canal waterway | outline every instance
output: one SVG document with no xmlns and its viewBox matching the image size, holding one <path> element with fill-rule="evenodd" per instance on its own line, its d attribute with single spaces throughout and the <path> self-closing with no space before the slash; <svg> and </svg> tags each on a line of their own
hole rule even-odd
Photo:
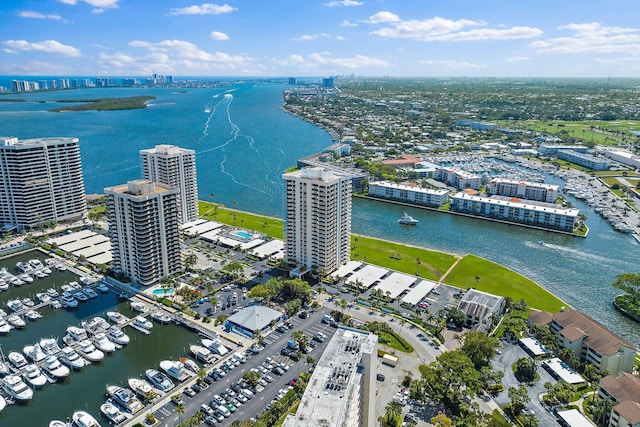
<svg viewBox="0 0 640 427">
<path fill-rule="evenodd" d="M 131 339 L 129 344 L 109 355 L 100 363 L 87 366 L 71 374 L 64 382 L 45 385 L 42 389 L 36 390 L 33 399 L 27 404 L 8 405 L 0 415 L 0 426 L 46 426 L 51 419 L 66 420 L 75 410 L 84 409 L 100 419 L 99 407 L 105 400 L 106 384 L 116 384 L 126 386 L 128 378 L 142 376 L 148 368 L 158 369 L 159 361 L 166 359 L 174 359 L 189 355 L 189 345 L 198 342 L 198 336 L 184 328 L 173 324 L 163 325 L 155 323 L 150 335 L 145 335 L 128 326 L 123 330 Z M 56 337 L 60 346 L 67 327 L 73 325 L 79 326 L 81 321 L 96 316 L 105 317 L 107 311 L 118 311 L 130 317 L 134 315 L 127 302 L 121 302 L 113 291 L 88 301 L 79 303 L 78 309 L 68 311 L 63 309 L 57 310 L 47 307 L 39 309 L 44 318 L 34 321 L 29 321 L 23 330 L 12 330 L 10 334 L 0 337 L 0 347 L 5 356 L 11 351 L 21 351 L 25 345 L 36 343 L 41 338 Z M 8 291 L 0 293 L 0 307 L 9 312 L 5 302 L 9 299 L 31 297 L 35 300 L 35 293 L 54 286 L 60 293 L 60 286 L 73 280 L 78 281 L 78 277 L 67 271 L 61 272 L 54 271 L 51 275 L 20 287 L 10 287 Z M 44 260 L 45 256 L 39 252 L 34 251 L 0 260 L 0 267 L 6 267 L 10 273 L 17 273 L 15 266 L 17 262 L 36 258 Z M 107 426 L 107 421 L 102 418 L 102 424 Z"/>
<path fill-rule="evenodd" d="M 79 137 L 87 192 L 101 193 L 104 187 L 121 183 L 140 176 L 139 150 L 163 143 L 196 149 L 200 198 L 260 214 L 282 217 L 283 201 L 282 171 L 300 158 L 319 151 L 332 143 L 328 132 L 283 112 L 282 90 L 287 86 L 271 84 L 239 84 L 222 88 L 188 89 L 184 92 L 168 89 L 85 89 L 19 95 L 27 101 L 20 103 L 0 102 L 0 124 L 5 135 L 17 136 L 21 139 L 48 136 L 72 136 Z M 611 298 L 618 292 L 609 286 L 618 273 L 636 272 L 639 246 L 630 236 L 618 233 L 580 200 L 573 201 L 589 218 L 586 222 L 591 231 L 586 239 L 416 209 L 407 210 L 421 222 L 415 229 L 400 228 L 396 222 L 406 208 L 377 202 L 355 199 L 353 213 L 353 232 L 456 254 L 472 253 L 506 266 L 536 281 L 574 307 L 588 314 L 635 344 L 639 342 L 640 326 L 617 313 L 611 305 Z M 46 111 L 58 105 L 51 101 L 58 99 L 79 99 L 129 96 L 152 95 L 157 97 L 146 110 L 52 113 Z M 555 177 L 550 177 L 550 183 L 563 183 Z"/>
</svg>

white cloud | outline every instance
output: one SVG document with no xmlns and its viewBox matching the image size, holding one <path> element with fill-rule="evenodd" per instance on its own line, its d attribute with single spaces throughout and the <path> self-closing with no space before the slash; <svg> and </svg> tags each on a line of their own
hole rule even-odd
<svg viewBox="0 0 640 427">
<path fill-rule="evenodd" d="M 69 22 L 58 14 L 45 14 L 35 11 L 21 11 L 17 13 L 17 16 L 24 18 L 41 19 L 46 19 L 53 20 L 61 22 Z"/>
<path fill-rule="evenodd" d="M 54 40 L 47 40 L 40 42 L 31 43 L 24 40 L 8 40 L 3 42 L 4 45 L 18 51 L 32 51 L 48 53 L 72 57 L 76 57 L 81 56 L 81 51 L 73 46 L 64 45 Z"/>
<path fill-rule="evenodd" d="M 48 75 L 52 76 L 57 75 L 78 75 L 79 71 L 76 67 L 69 65 L 58 63 L 60 62 L 53 63 L 34 61 L 22 63 L 0 63 L 0 74 L 26 75 L 37 76 Z M 82 73 L 90 73 L 86 70 L 82 70 Z"/>
<path fill-rule="evenodd" d="M 435 65 L 453 69 L 470 68 L 476 69 L 481 68 L 486 68 L 488 65 L 484 64 L 473 63 L 465 61 L 443 60 L 423 60 L 419 62 L 427 65 Z"/>
<path fill-rule="evenodd" d="M 297 37 L 292 40 L 297 41 L 307 41 L 316 40 L 322 38 L 326 38 L 330 37 L 330 35 L 326 33 L 320 33 L 318 34 L 308 34 L 300 36 Z"/>
<path fill-rule="evenodd" d="M 341 24 L 342 27 L 356 27 L 359 25 L 355 23 L 351 23 L 351 22 L 347 20 L 343 20 Z"/>
<path fill-rule="evenodd" d="M 367 22 L 375 24 L 380 23 L 388 23 L 392 24 L 371 33 L 385 38 L 404 39 L 411 39 L 428 42 L 437 41 L 472 41 L 516 39 L 537 37 L 544 33 L 540 29 L 533 27 L 525 27 L 515 26 L 510 28 L 503 26 L 496 28 L 469 28 L 473 27 L 485 27 L 487 22 L 464 19 L 454 20 L 439 17 L 435 17 L 423 20 L 412 20 L 404 21 L 395 15 L 388 12 L 381 12 L 369 18 Z"/>
<path fill-rule="evenodd" d="M 91 6 L 101 9 L 118 8 L 118 2 L 122 0 L 57 0 L 60 2 L 69 5 L 76 5 L 80 3 L 85 3 Z"/>
<path fill-rule="evenodd" d="M 336 38 L 334 39 L 341 41 L 345 41 L 346 39 L 345 37 L 341 36 L 336 36 Z"/>
<path fill-rule="evenodd" d="M 538 53 L 548 53 L 569 54 L 590 52 L 595 53 L 624 53 L 634 55 L 640 54 L 640 29 L 636 28 L 612 27 L 606 27 L 596 22 L 579 24 L 573 23 L 557 28 L 560 30 L 568 30 L 574 33 L 567 37 L 559 37 L 542 40 L 531 43 L 531 45 Z"/>
<path fill-rule="evenodd" d="M 215 39 L 213 40 L 223 41 L 228 40 L 230 39 L 228 35 L 224 33 L 216 31 L 214 31 L 210 33 L 210 38 Z"/>
<path fill-rule="evenodd" d="M 520 56 L 515 56 L 513 57 L 509 57 L 504 60 L 507 62 L 520 62 L 532 60 L 531 59 L 530 57 Z"/>
<path fill-rule="evenodd" d="M 361 2 L 353 0 L 335 0 L 337 1 L 332 1 L 328 3 L 326 3 L 323 5 L 329 7 L 350 6 L 360 6 L 364 4 L 364 2 Z"/>
<path fill-rule="evenodd" d="M 16 54 L 19 53 L 14 50 L 6 48 L 4 48 L 1 50 L 5 53 L 10 54 Z"/>
<path fill-rule="evenodd" d="M 204 3 L 200 5 L 194 5 L 182 8 L 175 8 L 170 10 L 169 15 L 208 15 L 212 14 L 214 15 L 228 13 L 232 12 L 237 10 L 237 9 L 227 4 L 221 5 L 209 3 Z"/>
</svg>

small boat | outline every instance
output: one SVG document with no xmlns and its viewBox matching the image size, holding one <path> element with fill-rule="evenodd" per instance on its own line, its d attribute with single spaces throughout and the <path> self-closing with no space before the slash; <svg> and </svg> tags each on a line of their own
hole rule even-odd
<svg viewBox="0 0 640 427">
<path fill-rule="evenodd" d="M 106 388 L 107 392 L 114 402 L 118 404 L 124 408 L 128 413 L 134 414 L 145 408 L 140 401 L 130 389 L 121 387 L 116 385 L 108 385 Z"/>
<path fill-rule="evenodd" d="M 28 274 L 21 274 L 21 275 L 17 277 L 22 281 L 27 284 L 33 283 L 34 279 L 33 277 Z"/>
<path fill-rule="evenodd" d="M 190 359 L 185 357 L 180 357 L 180 361 L 185 367 L 187 369 L 192 372 L 196 374 L 199 372 L 200 368 L 197 364 L 197 363 Z"/>
<path fill-rule="evenodd" d="M 95 334 L 109 330 L 110 325 L 103 317 L 96 316 L 91 319 L 83 321 L 81 322 L 81 326 L 90 334 Z"/>
<path fill-rule="evenodd" d="M 179 361 L 167 360 L 162 360 L 159 365 L 161 370 L 171 377 L 181 382 L 185 381 L 193 375 L 187 371 L 183 363 Z"/>
<path fill-rule="evenodd" d="M 0 334 L 4 335 L 9 333 L 13 328 L 4 318 L 0 318 Z"/>
<path fill-rule="evenodd" d="M 132 310 L 142 313 L 145 313 L 149 311 L 149 307 L 145 304 L 141 302 L 137 301 L 132 301 L 130 305 Z"/>
<path fill-rule="evenodd" d="M 61 349 L 56 338 L 42 338 L 39 342 L 39 346 L 46 355 L 57 355 L 61 350 Z"/>
<path fill-rule="evenodd" d="M 18 299 L 13 299 L 15 300 L 8 300 L 6 304 L 9 309 L 15 312 L 22 310 L 24 307 L 23 303 Z"/>
<path fill-rule="evenodd" d="M 153 328 L 153 324 L 147 319 L 144 317 L 139 315 L 134 318 L 134 320 L 133 325 L 134 325 L 146 330 L 149 330 Z"/>
<path fill-rule="evenodd" d="M 52 288 L 48 288 L 46 291 L 47 295 L 48 295 L 52 298 L 57 298 L 59 295 L 58 291 L 56 289 Z"/>
<path fill-rule="evenodd" d="M 109 287 L 103 282 L 101 282 L 96 288 L 99 292 L 104 293 L 108 293 L 109 291 Z"/>
<path fill-rule="evenodd" d="M 9 375 L 2 379 L 2 387 L 5 392 L 9 395 L 9 397 L 18 402 L 25 402 L 31 400 L 33 397 L 33 390 L 26 385 L 23 381 L 20 376 L 16 375 Z"/>
<path fill-rule="evenodd" d="M 6 321 L 10 324 L 15 328 L 20 329 L 24 328 L 26 326 L 26 322 L 19 316 L 17 314 L 13 314 L 11 315 L 6 317 Z"/>
<path fill-rule="evenodd" d="M 23 298 L 22 301 L 21 301 L 24 306 L 28 308 L 32 307 L 36 304 L 29 298 Z"/>
<path fill-rule="evenodd" d="M 114 343 L 120 345 L 127 345 L 130 341 L 130 337 L 126 334 L 118 326 L 114 325 L 108 329 L 107 337 Z"/>
<path fill-rule="evenodd" d="M 5 362 L 1 360 L 0 361 L 0 377 L 3 377 L 10 374 L 11 373 L 11 369 L 9 365 Z"/>
<path fill-rule="evenodd" d="M 28 271 L 31 271 L 32 269 L 28 262 L 21 261 L 16 264 L 16 269 L 19 271 L 24 273 Z"/>
<path fill-rule="evenodd" d="M 40 269 L 44 267 L 43 263 L 38 259 L 33 259 L 28 261 L 29 265 L 34 269 Z"/>
<path fill-rule="evenodd" d="M 65 265 L 63 264 L 56 264 L 54 268 L 58 271 L 65 271 L 67 269 Z"/>
<path fill-rule="evenodd" d="M 78 300 L 77 300 L 71 295 L 65 295 L 60 302 L 62 307 L 70 309 L 77 308 L 78 306 Z"/>
<path fill-rule="evenodd" d="M 89 285 L 95 282 L 95 281 L 96 280 L 89 276 L 84 276 L 80 278 L 80 283 L 81 281 L 82 285 Z"/>
<path fill-rule="evenodd" d="M 109 340 L 104 332 L 100 332 L 93 336 L 92 340 L 96 348 L 105 353 L 109 353 L 114 352 L 116 348 L 114 343 Z"/>
<path fill-rule="evenodd" d="M 9 287 L 9 283 L 5 282 L 4 280 L 0 280 L 0 291 L 4 291 L 8 290 Z"/>
<path fill-rule="evenodd" d="M 87 296 L 83 291 L 79 290 L 76 291 L 72 293 L 72 295 L 74 298 L 81 302 L 85 302 L 88 301 L 88 297 Z"/>
<path fill-rule="evenodd" d="M 409 215 L 405 212 L 403 216 L 399 219 L 398 218 L 398 223 L 402 225 L 417 225 L 419 221 L 415 219 Z"/>
<path fill-rule="evenodd" d="M 23 353 L 32 361 L 36 363 L 46 359 L 47 355 L 42 349 L 38 343 L 34 345 L 28 345 L 23 348 Z"/>
<path fill-rule="evenodd" d="M 91 299 L 99 297 L 98 296 L 98 295 L 93 289 L 89 288 L 86 288 L 82 290 L 86 295 L 87 297 Z"/>
<path fill-rule="evenodd" d="M 100 411 L 109 421 L 115 425 L 119 424 L 126 421 L 127 417 L 119 410 L 117 406 L 109 402 L 106 402 L 100 406 Z"/>
<path fill-rule="evenodd" d="M 31 321 L 34 321 L 42 318 L 43 317 L 41 313 L 40 313 L 36 310 L 29 310 L 24 314 L 27 319 Z"/>
<path fill-rule="evenodd" d="M 55 356 L 48 356 L 43 367 L 44 371 L 57 380 L 65 378 L 69 375 L 70 369 L 60 363 L 59 359 Z"/>
<path fill-rule="evenodd" d="M 33 273 L 36 277 L 37 278 L 44 278 L 48 276 L 41 270 L 38 270 Z"/>
<path fill-rule="evenodd" d="M 47 379 L 38 366 L 39 365 L 32 364 L 27 366 L 23 375 L 25 381 L 35 387 L 42 387 L 47 381 Z"/>
<path fill-rule="evenodd" d="M 129 318 L 118 312 L 114 311 L 108 311 L 106 314 L 109 321 L 121 326 L 128 322 Z"/>
<path fill-rule="evenodd" d="M 216 339 L 202 339 L 201 341 L 203 345 L 205 347 L 221 356 L 223 356 L 229 352 L 229 351 L 225 346 L 221 344 L 221 342 L 219 338 L 214 338 Z"/>
<path fill-rule="evenodd" d="M 82 290 L 82 286 L 76 281 L 72 281 L 68 283 L 68 284 L 72 290 Z"/>
<path fill-rule="evenodd" d="M 6 399 L 5 401 L 4 397 L 0 396 L 0 412 L 2 412 L 6 406 L 7 404 Z"/>
<path fill-rule="evenodd" d="M 90 363 L 77 353 L 73 347 L 65 346 L 61 351 L 60 360 L 71 369 L 78 370 Z"/>
<path fill-rule="evenodd" d="M 165 324 L 171 322 L 171 316 L 167 313 L 161 310 L 156 310 L 151 313 L 150 316 L 152 319 L 162 324 Z"/>
<path fill-rule="evenodd" d="M 101 427 L 100 425 L 94 417 L 86 411 L 78 410 L 73 413 L 72 418 L 74 425 L 78 427 Z"/>
<path fill-rule="evenodd" d="M 142 398 L 146 400 L 148 398 L 152 399 L 158 395 L 154 390 L 153 386 L 149 383 L 143 379 L 137 378 L 128 378 L 128 386 Z"/>
<path fill-rule="evenodd" d="M 26 366 L 28 363 L 26 359 L 21 353 L 14 351 L 13 351 L 9 353 L 7 357 L 9 361 L 15 368 L 20 369 Z"/>
<path fill-rule="evenodd" d="M 51 307 L 54 309 L 62 309 L 62 305 L 60 301 L 56 300 L 52 301 L 51 302 Z"/>
<path fill-rule="evenodd" d="M 67 336 L 68 336 L 74 341 L 80 341 L 87 340 L 88 336 L 86 330 L 82 328 L 75 326 L 70 326 L 66 328 Z"/>
<path fill-rule="evenodd" d="M 545 246 L 545 242 L 543 240 L 539 240 L 537 243 L 539 244 L 537 245 L 544 246 Z"/>
<path fill-rule="evenodd" d="M 169 377 L 161 372 L 155 369 L 147 369 L 145 372 L 145 376 L 154 387 L 159 390 L 165 392 L 171 389 L 175 386 Z"/>
<path fill-rule="evenodd" d="M 195 355 L 196 359 L 206 363 L 210 363 L 216 359 L 215 355 L 207 348 L 199 345 L 192 344 L 190 347 L 190 351 Z"/>
<path fill-rule="evenodd" d="M 70 423 L 58 420 L 51 420 L 48 425 L 48 427 L 70 427 Z"/>
<path fill-rule="evenodd" d="M 51 297 L 45 292 L 39 292 L 41 293 L 36 293 L 36 298 L 42 303 L 46 303 L 51 301 Z"/>
<path fill-rule="evenodd" d="M 19 287 L 25 284 L 25 282 L 21 280 L 17 277 L 15 277 L 10 280 L 10 284 L 15 287 Z"/>
<path fill-rule="evenodd" d="M 49 267 L 44 267 L 42 270 L 42 271 L 45 275 L 49 275 L 53 272 L 52 271 Z"/>
<path fill-rule="evenodd" d="M 91 362 L 99 362 L 104 359 L 104 355 L 103 351 L 97 349 L 92 342 L 87 339 L 87 340 L 80 341 L 79 346 L 77 350 L 80 355 L 85 358 Z"/>
</svg>

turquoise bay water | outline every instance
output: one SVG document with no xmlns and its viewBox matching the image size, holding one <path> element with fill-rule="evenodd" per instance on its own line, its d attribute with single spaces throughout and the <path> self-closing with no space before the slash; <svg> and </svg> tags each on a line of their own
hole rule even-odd
<svg viewBox="0 0 640 427">
<path fill-rule="evenodd" d="M 138 150 L 160 144 L 174 144 L 196 150 L 200 198 L 261 214 L 281 217 L 283 202 L 282 172 L 299 158 L 321 150 L 332 142 L 327 132 L 283 112 L 281 92 L 286 86 L 271 84 L 247 84 L 215 89 L 188 89 L 185 94 L 169 89 L 87 89 L 24 95 L 26 103 L 0 103 L 0 122 L 2 134 L 25 138 L 47 136 L 76 136 L 80 140 L 87 192 L 102 192 L 103 188 L 140 177 Z M 636 262 L 639 246 L 630 236 L 617 233 L 585 204 L 578 200 L 572 201 L 589 217 L 587 224 L 591 230 L 587 240 L 438 213 L 354 199 L 353 232 L 458 254 L 472 253 L 507 266 L 541 284 L 571 305 L 592 316 L 635 344 L 639 341 L 640 327 L 617 313 L 611 306 L 611 298 L 618 292 L 609 286 L 619 272 L 637 271 Z M 37 102 L 71 98 L 78 99 L 111 97 L 153 94 L 157 98 L 148 109 L 131 111 L 55 113 L 46 112 L 55 104 Z M 399 227 L 396 222 L 405 210 L 421 222 L 416 228 Z M 545 240 L 546 246 L 537 245 L 538 240 Z"/>
</svg>

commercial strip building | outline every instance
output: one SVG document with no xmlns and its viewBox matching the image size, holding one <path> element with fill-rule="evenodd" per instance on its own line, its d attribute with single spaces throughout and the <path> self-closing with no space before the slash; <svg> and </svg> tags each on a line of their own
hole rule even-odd
<svg viewBox="0 0 640 427">
<path fill-rule="evenodd" d="M 597 397 L 601 400 L 610 399 L 614 404 L 609 417 L 608 427 L 636 427 L 640 426 L 640 379 L 632 374 L 625 372 L 620 372 L 615 375 L 607 375 L 601 379 Z"/>
<path fill-rule="evenodd" d="M 282 427 L 349 427 L 372 426 L 377 424 L 375 416 L 377 352 L 378 335 L 354 329 L 341 327 L 335 333 L 317 364 L 295 414 L 288 415 Z"/>
<path fill-rule="evenodd" d="M 610 164 L 609 160 L 608 160 L 593 156 L 589 154 L 576 152 L 577 151 L 562 149 L 564 150 L 558 150 L 556 156 L 560 159 L 562 159 L 586 168 L 593 170 L 606 170 L 609 168 Z"/>
<path fill-rule="evenodd" d="M 147 180 L 135 180 L 126 184 L 105 189 L 107 201 L 107 212 L 113 257 L 113 267 L 115 272 L 125 274 L 135 282 L 145 286 L 157 284 L 163 278 L 181 271 L 183 267 L 181 256 L 181 239 L 179 231 L 179 213 L 178 202 L 179 192 L 177 188 Z"/>
<path fill-rule="evenodd" d="M 198 192 L 196 172 L 195 151 L 171 145 L 158 145 L 151 149 L 140 150 L 143 178 L 152 181 L 176 187 L 179 189 L 179 195 L 180 223 L 184 223 L 197 220 L 199 216 L 198 209 Z"/>
<path fill-rule="evenodd" d="M 615 161 L 634 168 L 640 168 L 640 157 L 630 152 L 622 150 L 614 149 L 608 149 L 601 152 L 605 155 L 605 156 Z"/>
<path fill-rule="evenodd" d="M 574 354 L 580 358 L 581 363 L 594 365 L 599 373 L 610 372 L 617 373 L 621 371 L 626 372 L 632 372 L 636 353 L 634 346 L 606 328 L 601 324 L 585 314 L 573 309 L 554 313 L 549 322 L 534 322 L 533 313 L 529 317 L 529 321 L 533 323 L 548 324 L 551 330 L 558 338 L 559 347 L 572 349 Z"/>
<path fill-rule="evenodd" d="M 555 229 L 570 232 L 575 229 L 580 210 L 572 208 L 566 208 L 556 204 L 531 201 L 522 201 L 521 199 L 498 196 L 485 197 L 473 195 L 466 192 L 459 192 L 452 196 L 451 211 L 460 212 L 482 217 L 486 217 L 509 222 L 520 223 L 538 227 Z"/>
<path fill-rule="evenodd" d="M 488 194 L 493 195 L 515 197 L 522 199 L 540 201 L 550 203 L 555 203 L 559 195 L 559 186 L 542 183 L 535 183 L 497 178 L 493 178 L 488 185 Z"/>
<path fill-rule="evenodd" d="M 0 226 L 20 231 L 37 227 L 48 221 L 62 222 L 81 219 L 86 213 L 86 199 L 78 139 L 61 137 L 57 138 L 40 138 L 21 140 L 15 137 L 0 137 Z"/>
<path fill-rule="evenodd" d="M 285 214 L 285 249 L 287 262 L 297 266 L 292 275 L 300 276 L 313 268 L 331 273 L 350 260 L 352 182 L 350 177 L 339 175 L 329 170 L 317 167 L 300 170 L 283 175 L 286 189 Z"/>
<path fill-rule="evenodd" d="M 435 174 L 435 179 L 439 181 L 444 182 L 460 190 L 468 188 L 475 190 L 479 190 L 482 184 L 482 180 L 480 176 L 462 170 L 458 170 L 450 168 L 437 167 Z"/>
<path fill-rule="evenodd" d="M 368 194 L 370 196 L 377 197 L 404 202 L 418 205 L 438 207 L 448 202 L 448 192 L 445 190 L 437 190 L 419 187 L 415 184 L 401 184 L 385 181 L 378 181 L 369 183 Z"/>
</svg>

